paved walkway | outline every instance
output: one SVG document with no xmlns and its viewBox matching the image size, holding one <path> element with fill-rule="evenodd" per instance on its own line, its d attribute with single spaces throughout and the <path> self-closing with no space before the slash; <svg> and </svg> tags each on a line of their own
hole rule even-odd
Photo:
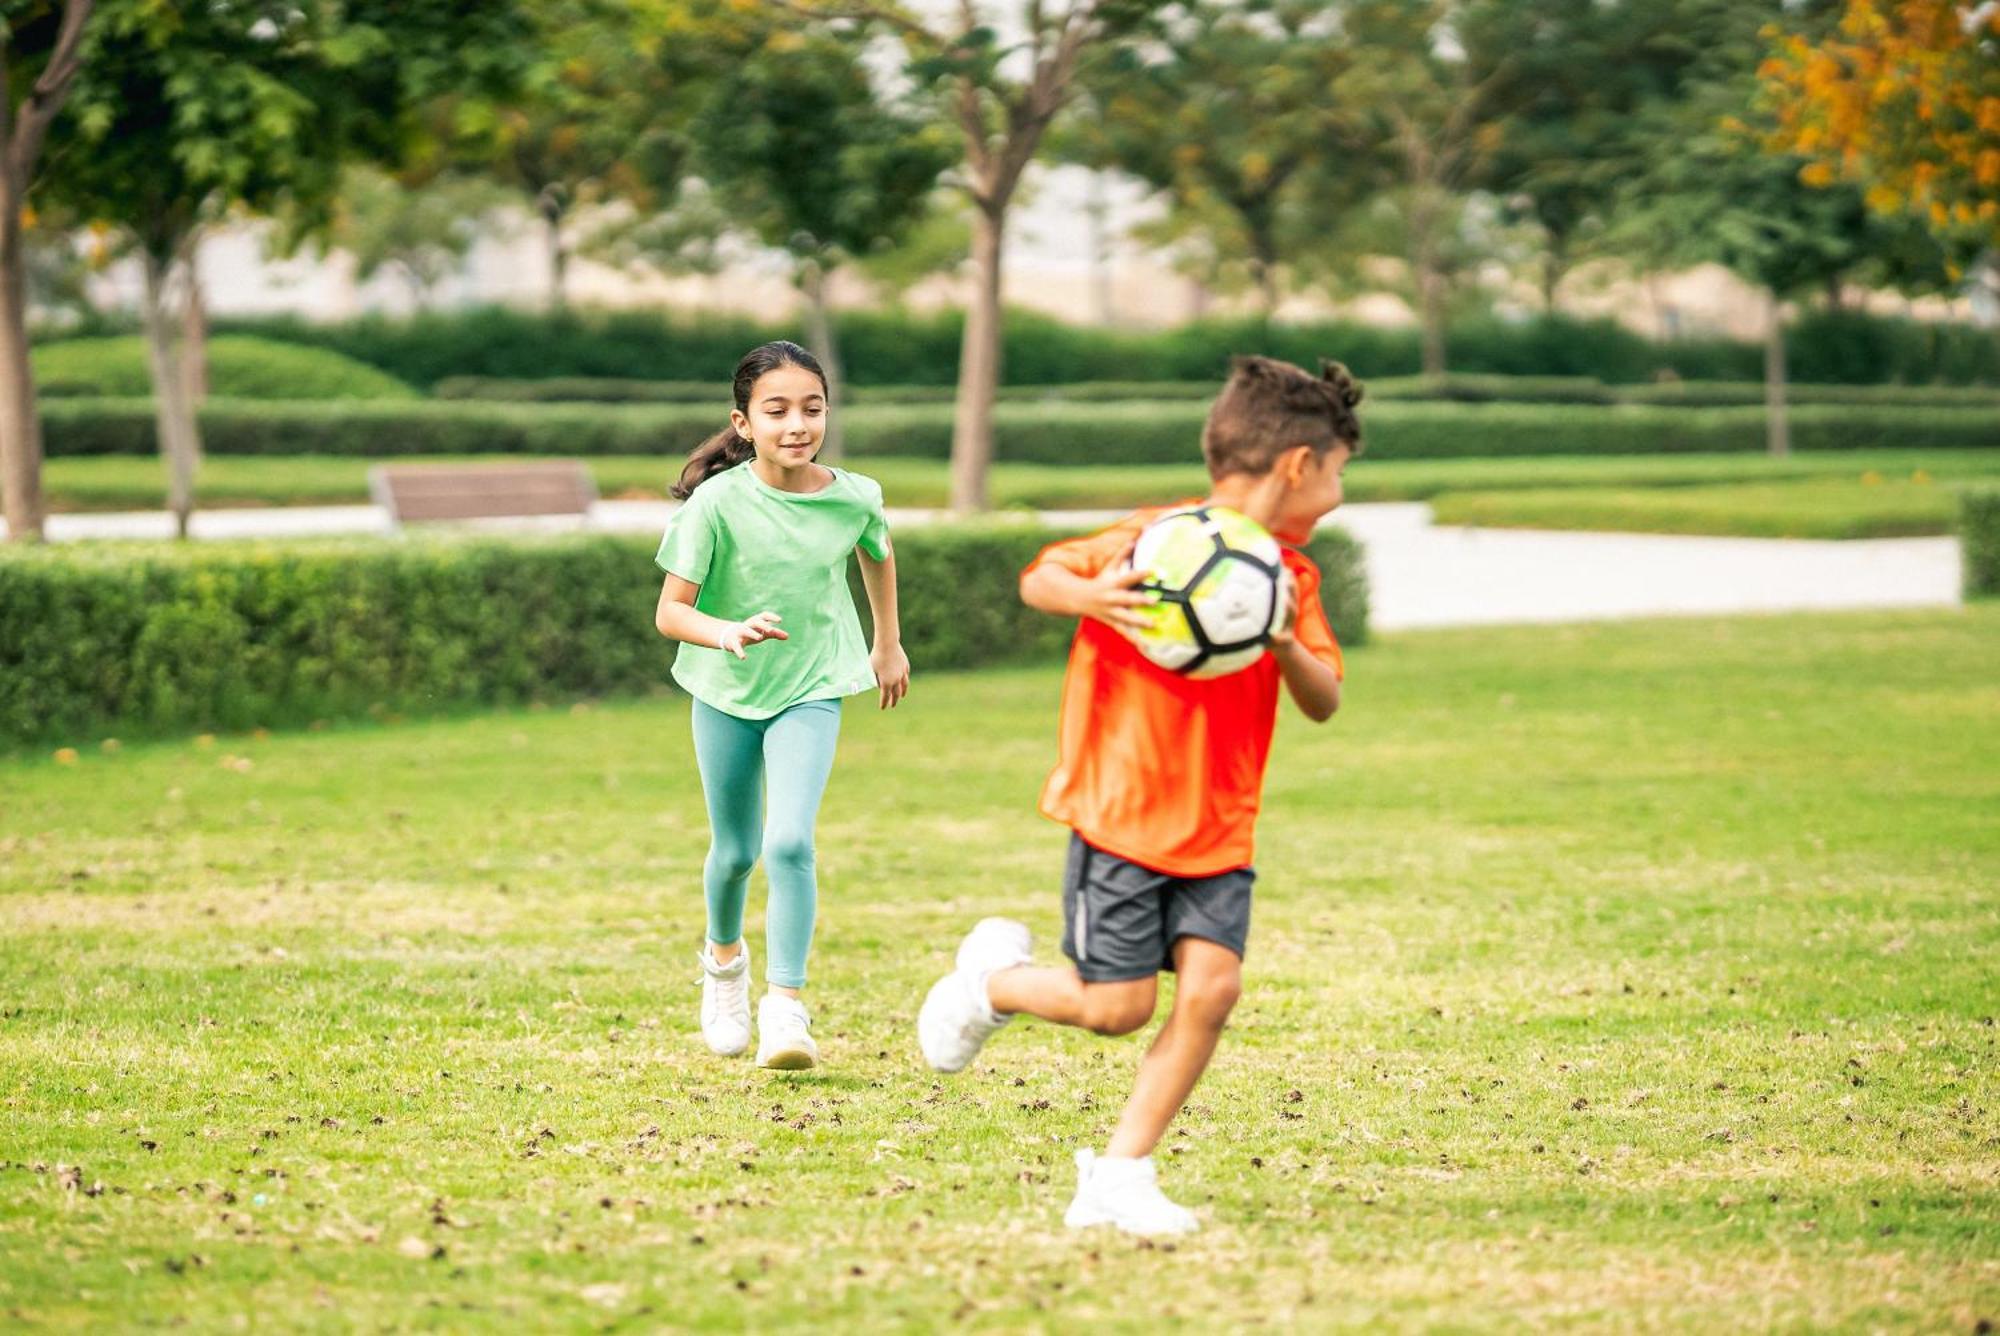
<svg viewBox="0 0 2000 1336">
<path fill-rule="evenodd" d="M 1358 504 L 1341 509 L 1338 521 L 1366 544 L 1374 625 L 1382 629 L 1609 619 L 1655 615 L 1736 613 L 1955 605 L 1961 597 L 1958 541 L 1950 537 L 1832 542 L 1483 529 L 1435 526 L 1423 504 Z M 193 534 L 202 539 L 390 532 L 386 514 L 374 505 L 207 511 L 194 516 Z M 54 515 L 47 524 L 50 540 L 164 538 L 173 531 L 166 513 Z M 587 524 L 594 531 L 658 533 L 674 507 L 666 502 L 603 501 L 596 504 Z M 1081 526 L 1104 522 L 1121 512 L 1044 512 L 1043 521 Z M 892 527 L 936 522 L 939 511 L 891 510 Z M 546 526 L 509 521 L 504 528 L 575 528 L 571 520 Z"/>
</svg>

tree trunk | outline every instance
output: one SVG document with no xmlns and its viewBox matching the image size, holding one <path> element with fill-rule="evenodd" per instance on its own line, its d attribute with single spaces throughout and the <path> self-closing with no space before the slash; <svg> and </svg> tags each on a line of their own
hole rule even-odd
<svg viewBox="0 0 2000 1336">
<path fill-rule="evenodd" d="M 953 512 L 962 515 L 984 511 L 988 504 L 988 477 L 994 449 L 993 413 L 1001 360 L 1001 267 L 1005 204 L 994 206 L 982 205 L 975 210 L 972 246 L 975 281 L 966 316 L 956 399 L 951 465 L 950 505 Z"/>
<path fill-rule="evenodd" d="M 413 312 L 421 314 L 429 310 L 430 285 L 418 268 L 406 260 L 397 260 L 396 267 L 403 279 L 407 291 L 411 299 Z"/>
<path fill-rule="evenodd" d="M 1277 282 L 1275 258 L 1262 238 L 1253 240 L 1253 251 L 1250 261 L 1252 275 L 1258 295 L 1259 323 L 1266 331 L 1275 317 L 1280 297 Z"/>
<path fill-rule="evenodd" d="M 842 421 L 839 408 L 842 397 L 842 372 L 827 300 L 825 267 L 820 259 L 804 261 L 801 268 L 801 280 L 808 303 L 808 340 L 811 352 L 820 363 L 828 382 L 827 425 L 817 459 L 831 465 L 843 457 Z"/>
<path fill-rule="evenodd" d="M 41 490 L 42 437 L 25 323 L 26 283 L 19 201 L 14 192 L 0 184 L 0 487 L 9 539 L 16 542 L 39 542 L 43 536 L 43 504 Z"/>
<path fill-rule="evenodd" d="M 545 189 L 537 196 L 537 205 L 545 224 L 545 241 L 549 267 L 548 310 L 559 314 L 567 309 L 566 275 L 569 257 L 562 233 L 562 225 L 565 209 L 553 186 Z"/>
<path fill-rule="evenodd" d="M 196 239 L 190 238 L 184 254 L 185 302 L 183 310 L 181 355 L 186 394 L 191 408 L 198 408 L 210 392 L 209 362 L 207 349 L 208 325 L 204 294 L 198 272 Z"/>
<path fill-rule="evenodd" d="M 1442 376 L 1447 368 L 1446 304 L 1445 283 L 1428 255 L 1419 257 L 1417 280 L 1421 327 L 1421 345 L 1422 373 L 1428 376 Z"/>
<path fill-rule="evenodd" d="M 1767 293 L 1767 322 L 1765 344 L 1765 399 L 1767 419 L 1767 449 L 1772 456 L 1783 457 L 1790 455 L 1790 443 L 1786 396 L 1787 377 L 1782 302 L 1775 290 Z"/>
<path fill-rule="evenodd" d="M 1093 321 L 1100 326 L 1110 326 L 1114 321 L 1108 225 L 1109 206 L 1105 193 L 1105 173 L 1093 172 L 1090 177 L 1089 193 L 1086 211 L 1089 223 L 1089 234 Z"/>
<path fill-rule="evenodd" d="M 174 517 L 177 537 L 187 539 L 194 502 L 195 477 L 200 463 L 200 439 L 179 344 L 182 320 L 176 318 L 170 293 L 174 264 L 148 251 L 144 255 L 145 285 L 142 314 L 154 392 L 156 431 L 168 475 L 168 506 Z"/>
<path fill-rule="evenodd" d="M 63 0 L 55 44 L 38 76 L 16 87 L 7 37 L 0 34 L 0 140 L 0 510 L 4 510 L 11 541 L 38 542 L 44 537 L 41 485 L 42 438 L 26 329 L 27 287 L 22 217 L 48 128 L 64 104 L 80 65 L 84 31 L 93 9 L 92 0 Z M 10 8 L 9 33 L 20 22 Z"/>
<path fill-rule="evenodd" d="M 1556 310 L 1557 291 L 1570 266 L 1566 235 L 1550 229 L 1540 274 L 1540 285 L 1545 315 L 1553 315 Z"/>
<path fill-rule="evenodd" d="M 1844 286 L 1840 276 L 1834 275 L 1825 279 L 1827 310 L 1840 313 L 1844 308 Z"/>
</svg>

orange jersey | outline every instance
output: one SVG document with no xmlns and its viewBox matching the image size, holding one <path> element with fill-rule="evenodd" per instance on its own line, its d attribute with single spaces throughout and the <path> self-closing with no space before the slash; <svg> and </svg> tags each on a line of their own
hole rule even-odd
<svg viewBox="0 0 2000 1336">
<path fill-rule="evenodd" d="M 1181 877 L 1209 876 L 1253 863 L 1255 827 L 1282 679 L 1276 662 L 1267 652 L 1248 668 L 1223 677 L 1198 681 L 1151 664 L 1125 636 L 1099 620 L 1084 619 L 1073 642 L 1064 684 L 1059 729 L 1059 760 L 1041 795 L 1042 814 L 1068 825 L 1089 844 L 1153 870 Z M 1027 569 L 1052 562 L 1084 577 L 1094 577 L 1127 553 L 1146 524 L 1176 506 L 1145 509 L 1096 534 L 1049 545 Z M 1309 652 L 1342 672 L 1342 656 L 1319 600 L 1320 572 L 1308 557 L 1285 546 L 1282 559 L 1297 585 L 1296 638 Z"/>
</svg>

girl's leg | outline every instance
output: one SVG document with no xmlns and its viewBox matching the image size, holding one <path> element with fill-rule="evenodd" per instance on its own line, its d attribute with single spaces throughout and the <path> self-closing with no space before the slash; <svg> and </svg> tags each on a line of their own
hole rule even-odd
<svg viewBox="0 0 2000 1336">
<path fill-rule="evenodd" d="M 770 896 L 767 918 L 766 978 L 776 991 L 795 996 L 806 981 L 806 963 L 815 924 L 817 895 L 814 844 L 817 812 L 832 769 L 840 722 L 839 700 L 802 702 L 772 719 L 764 737 L 764 757 L 769 807 L 763 844 Z"/>
<path fill-rule="evenodd" d="M 762 813 L 763 729 L 758 722 L 743 720 L 695 700 L 692 707 L 695 748 L 711 828 L 711 842 L 704 869 L 704 886 L 707 903 L 707 937 L 718 961 L 733 959 L 742 937 L 742 923 L 749 876 L 758 856 Z"/>
</svg>

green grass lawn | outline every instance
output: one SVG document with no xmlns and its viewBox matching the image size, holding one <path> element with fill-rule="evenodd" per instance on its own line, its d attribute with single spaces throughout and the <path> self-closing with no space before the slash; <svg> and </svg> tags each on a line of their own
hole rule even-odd
<svg viewBox="0 0 2000 1336">
<path fill-rule="evenodd" d="M 1941 482 L 2000 476 L 2000 450 L 1831 452 L 1778 459 L 1742 454 L 1435 460 L 1400 460 L 1365 455 L 1349 470 L 1348 493 L 1356 501 L 1436 499 L 1453 493 L 1574 489 L 1688 489 L 1721 485 L 1838 481 L 1859 487 L 1865 474 L 1905 483 L 1918 471 Z M 1197 459 L 1184 466 L 1062 466 L 1001 463 L 992 473 L 993 501 L 999 507 L 1085 508 L 1130 506 L 1203 491 L 1207 476 Z M 365 503 L 367 459 L 314 456 L 271 457 L 215 456 L 204 461 L 199 490 L 203 506 Z M 58 458 L 46 462 L 43 482 L 56 510 L 156 509 L 164 504 L 163 472 L 158 460 L 134 457 Z M 879 479 L 892 506 L 942 506 L 949 483 L 944 461 L 876 457 L 854 460 L 853 466 Z M 602 456 L 589 462 L 603 496 L 661 498 L 677 472 L 679 460 Z M 1928 510 L 1906 504 L 1896 513 L 1930 526 L 1924 532 L 1944 532 L 1949 523 L 1949 498 L 1925 493 Z M 1738 532 L 1727 506 L 1686 505 L 1692 520 L 1722 526 L 1693 532 Z M 1834 494 L 1807 489 L 1794 495 L 1779 488 L 1794 512 L 1810 513 Z M 1592 527 L 1627 527 L 1607 523 L 1599 506 Z M 1895 488 L 1872 498 L 1882 503 Z M 1834 519 L 1853 506 L 1835 507 Z"/>
<path fill-rule="evenodd" d="M 1751 483 L 1641 489 L 1577 488 L 1448 493 L 1433 500 L 1434 519 L 1441 524 L 1569 530 L 1608 530 L 1785 538 L 1852 539 L 1950 533 L 1958 514 L 1958 488 L 1929 479 L 1914 482 L 1906 475 L 1896 479 L 1844 477 L 1780 483 Z"/>
<path fill-rule="evenodd" d="M 1046 945 L 1058 930 L 1062 832 L 1032 812 L 1054 741 L 1055 670 L 927 676 L 895 715 L 853 708 L 821 830 L 822 916 L 811 990 L 825 1066 L 786 1076 L 707 1056 L 693 1033 L 703 825 L 682 699 L 215 739 L 0 759 L 0 1312 L 11 1325 L 196 1327 L 930 1330 L 937 1327 L 1380 1327 L 1967 1331 L 2000 1313 L 2000 1068 L 1993 963 L 2000 948 L 2000 609 L 1395 635 L 1352 657 L 1345 712 L 1320 729 L 1287 716 L 1273 758 L 1245 999 L 1211 1073 L 1162 1151 L 1164 1181 L 1207 1219 L 1204 1233 L 1169 1247 L 1061 1230 L 1074 1150 L 1107 1135 L 1141 1046 L 1020 1023 L 956 1078 L 919 1067 L 910 1021 L 962 930 L 985 912 L 1022 915 Z"/>
</svg>

